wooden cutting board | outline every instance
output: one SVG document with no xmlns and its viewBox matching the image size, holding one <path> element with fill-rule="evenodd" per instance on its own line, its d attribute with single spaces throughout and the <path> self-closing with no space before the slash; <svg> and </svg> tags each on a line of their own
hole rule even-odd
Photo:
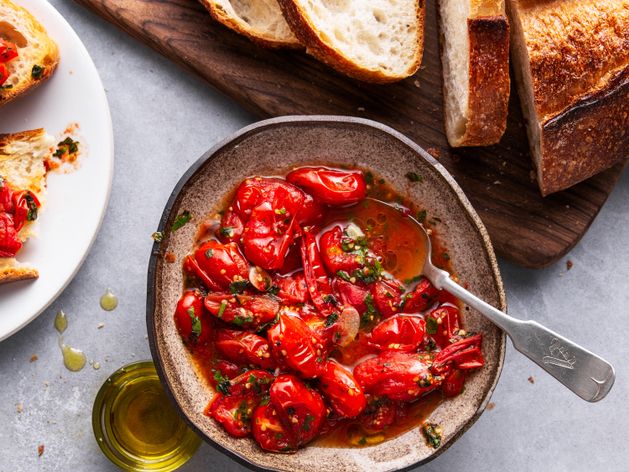
<svg viewBox="0 0 629 472">
<path fill-rule="evenodd" d="M 450 149 L 444 134 L 441 78 L 437 26 L 434 2 L 428 2 L 424 56 L 421 69 L 415 76 L 393 85 L 367 85 L 344 77 L 301 52 L 265 50 L 214 22 L 199 3 L 193 0 L 77 0 L 120 28 L 201 77 L 249 110 L 262 117 L 292 114 L 332 114 L 360 116 L 385 123 L 407 135 L 430 152 L 454 175 L 485 223 L 498 253 L 502 256 L 524 266 L 538 268 L 551 264 L 572 248 L 584 234 L 609 195 L 624 168 L 619 165 L 569 190 L 545 198 L 541 197 L 533 177 L 524 124 L 515 90 L 512 91 L 507 131 L 498 145 L 484 148 Z"/>
</svg>

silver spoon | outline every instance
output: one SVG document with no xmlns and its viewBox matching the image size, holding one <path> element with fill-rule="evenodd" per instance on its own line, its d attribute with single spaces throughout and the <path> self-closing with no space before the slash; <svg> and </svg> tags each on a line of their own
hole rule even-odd
<svg viewBox="0 0 629 472">
<path fill-rule="evenodd" d="M 429 235 L 421 223 L 409 216 L 405 217 L 399 212 L 394 212 L 402 218 L 407 218 L 415 223 L 419 237 L 423 237 L 426 251 L 426 256 L 422 272 L 436 288 L 445 290 L 479 312 L 507 333 L 515 348 L 584 400 L 591 402 L 600 401 L 610 392 L 615 380 L 615 374 L 613 366 L 599 356 L 532 320 L 524 321 L 512 317 L 495 308 L 466 290 L 451 279 L 449 273 L 434 266 L 431 259 L 432 248 Z M 374 202 L 390 206 L 377 200 L 369 199 Z"/>
</svg>

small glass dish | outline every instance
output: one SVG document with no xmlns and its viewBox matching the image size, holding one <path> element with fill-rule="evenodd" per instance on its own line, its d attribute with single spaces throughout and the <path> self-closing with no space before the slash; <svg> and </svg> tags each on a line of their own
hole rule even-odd
<svg viewBox="0 0 629 472">
<path fill-rule="evenodd" d="M 95 437 L 102 451 L 111 462 L 125 470 L 136 471 L 171 471 L 177 469 L 189 460 L 200 445 L 201 440 L 186 424 L 165 394 L 154 365 L 151 361 L 142 361 L 124 366 L 112 374 L 105 382 L 97 394 L 93 407 L 92 422 Z"/>
</svg>

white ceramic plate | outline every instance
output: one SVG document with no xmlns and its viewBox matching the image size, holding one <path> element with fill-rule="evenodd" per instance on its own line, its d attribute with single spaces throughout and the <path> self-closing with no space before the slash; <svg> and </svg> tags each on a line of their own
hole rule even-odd
<svg viewBox="0 0 629 472">
<path fill-rule="evenodd" d="M 80 129 L 77 134 L 82 147 L 80 167 L 75 172 L 64 174 L 49 173 L 45 207 L 38 219 L 37 236 L 29 240 L 18 255 L 18 260 L 34 265 L 41 275 L 38 280 L 12 283 L 0 286 L 0 341 L 14 333 L 34 319 L 59 295 L 76 274 L 87 254 L 99 229 L 108 202 L 112 179 L 114 158 L 112 125 L 106 96 L 96 69 L 86 49 L 72 28 L 56 10 L 44 0 L 12 0 L 30 11 L 44 26 L 59 46 L 61 58 L 59 66 L 52 78 L 29 94 L 21 97 L 0 109 L 0 134 L 44 127 L 50 135 L 59 136 L 70 123 L 79 123 Z"/>
</svg>

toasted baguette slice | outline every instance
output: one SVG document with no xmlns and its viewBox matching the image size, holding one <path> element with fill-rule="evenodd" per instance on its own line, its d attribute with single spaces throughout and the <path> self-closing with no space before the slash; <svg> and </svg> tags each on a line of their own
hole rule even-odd
<svg viewBox="0 0 629 472">
<path fill-rule="evenodd" d="M 0 106 L 37 86 L 51 76 L 59 63 L 59 54 L 57 45 L 48 35 L 43 26 L 26 10 L 8 0 L 0 0 L 0 37 L 17 44 L 19 56 L 6 64 L 9 72 L 8 80 L 0 88 Z M 38 69 L 38 73 L 33 74 L 33 69 L 36 65 Z"/>
<path fill-rule="evenodd" d="M 214 19 L 231 29 L 250 38 L 254 42 L 266 47 L 277 48 L 285 47 L 296 48 L 302 47 L 299 41 L 294 35 L 283 17 L 276 0 L 200 0 Z"/>
<path fill-rule="evenodd" d="M 369 3 L 362 0 L 278 0 L 286 19 L 295 34 L 306 47 L 308 53 L 342 73 L 363 81 L 378 83 L 387 83 L 401 80 L 414 74 L 420 66 L 423 50 L 425 6 L 424 0 L 375 0 Z"/>
<path fill-rule="evenodd" d="M 441 35 L 441 54 L 443 70 L 445 125 L 448 141 L 451 146 L 483 146 L 497 143 L 503 135 L 506 125 L 510 87 L 509 70 L 509 26 L 505 13 L 504 0 L 439 0 Z"/>
<path fill-rule="evenodd" d="M 38 129 L 14 134 L 0 134 L 0 176 L 13 188 L 17 190 L 29 190 L 37 196 L 43 207 L 46 179 L 46 172 L 45 161 L 54 147 L 55 142 L 53 137 L 49 135 L 42 129 Z M 37 278 L 39 273 L 35 268 L 20 263 L 14 258 L 0 258 L 0 284 L 21 280 Z M 18 235 L 23 242 L 32 234 L 32 227 L 34 222 L 27 222 Z"/>
<path fill-rule="evenodd" d="M 537 171 L 537 178 L 542 195 L 546 195 L 565 189 L 629 157 L 629 2 L 625 0 L 509 0 L 507 6 L 511 21 L 512 41 L 512 58 L 520 100 L 526 120 L 531 152 Z"/>
</svg>

